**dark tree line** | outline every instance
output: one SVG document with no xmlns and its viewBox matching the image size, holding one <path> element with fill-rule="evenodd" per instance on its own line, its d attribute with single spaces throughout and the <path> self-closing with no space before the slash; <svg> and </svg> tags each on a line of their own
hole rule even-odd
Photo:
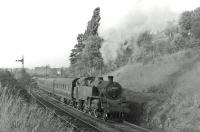
<svg viewBox="0 0 200 132">
<path fill-rule="evenodd" d="M 186 50 L 184 49 L 199 47 L 200 45 L 200 8 L 196 8 L 195 10 L 190 11 L 186 11 L 181 14 L 179 19 L 178 22 L 174 21 L 170 21 L 167 26 L 165 30 L 161 31 L 158 33 L 151 33 L 151 31 L 144 31 L 143 33 L 139 34 L 139 36 L 137 39 L 136 44 L 141 51 L 141 52 L 140 56 L 139 54 L 136 61 L 142 61 L 142 62 L 146 61 L 150 61 L 155 58 L 163 55 L 164 54 L 171 54 L 177 52 L 181 50 Z"/>
<path fill-rule="evenodd" d="M 180 19 L 179 24 L 181 28 L 181 32 L 184 37 L 195 37 L 193 38 L 199 39 L 200 37 L 200 7 L 192 11 L 187 11 L 183 12 Z"/>
</svg>

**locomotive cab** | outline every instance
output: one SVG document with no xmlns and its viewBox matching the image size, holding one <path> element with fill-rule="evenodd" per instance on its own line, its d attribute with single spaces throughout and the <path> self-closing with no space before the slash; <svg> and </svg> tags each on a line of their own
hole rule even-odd
<svg viewBox="0 0 200 132">
<path fill-rule="evenodd" d="M 92 96 L 99 96 L 100 93 L 97 87 L 92 87 Z"/>
</svg>

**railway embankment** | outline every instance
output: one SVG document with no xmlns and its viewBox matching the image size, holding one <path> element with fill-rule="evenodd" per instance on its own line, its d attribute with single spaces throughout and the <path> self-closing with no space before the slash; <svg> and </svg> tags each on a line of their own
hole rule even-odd
<svg viewBox="0 0 200 132">
<path fill-rule="evenodd" d="M 3 131 L 7 132 L 14 131 L 22 132 L 39 131 L 46 132 L 53 132 L 57 131 L 64 132 L 70 131 L 73 129 L 65 126 L 65 124 L 61 122 L 59 118 L 55 117 L 54 114 L 46 110 L 41 107 L 36 103 L 32 101 L 27 91 L 27 89 L 30 85 L 30 80 L 29 75 L 25 73 L 26 74 L 16 73 L 19 75 L 14 75 L 11 73 L 7 71 L 0 71 L 0 80 L 1 84 L 0 89 L 0 107 L 1 105 L 0 112 L 0 130 Z M 22 79 L 25 78 L 27 79 Z"/>
<path fill-rule="evenodd" d="M 132 122 L 136 122 L 145 127 L 150 128 L 159 128 L 168 132 L 193 132 L 200 131 L 200 113 L 200 109 L 199 111 L 200 103 L 200 49 L 191 49 L 164 56 L 146 64 L 139 63 L 137 64 L 130 64 L 125 66 L 121 68 L 113 74 L 115 76 L 115 80 L 120 82 L 124 87 L 126 89 L 124 93 L 130 103 L 130 106 L 132 110 L 132 115 L 128 117 Z"/>
</svg>

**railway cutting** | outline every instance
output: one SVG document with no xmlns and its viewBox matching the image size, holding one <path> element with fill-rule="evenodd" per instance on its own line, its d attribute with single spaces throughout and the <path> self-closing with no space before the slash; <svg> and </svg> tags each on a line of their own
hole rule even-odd
<svg viewBox="0 0 200 132">
<path fill-rule="evenodd" d="M 69 119 L 70 116 L 73 125 L 77 130 L 88 131 L 97 131 L 108 132 L 112 131 L 119 132 L 150 132 L 150 130 L 145 129 L 141 127 L 134 125 L 129 125 L 131 124 L 124 121 L 122 121 L 119 115 L 116 114 L 122 114 L 121 112 L 119 113 L 115 113 L 117 117 L 112 117 L 110 114 L 110 118 L 105 119 L 103 116 L 98 116 L 93 112 L 95 111 L 88 111 L 83 109 L 85 108 L 89 109 L 82 104 L 85 107 L 81 108 L 80 105 L 80 100 L 76 101 L 73 97 L 79 97 L 78 100 L 81 96 L 78 96 L 79 90 L 85 88 L 81 82 L 77 82 L 80 79 L 76 79 L 76 83 L 80 85 L 74 84 L 74 79 L 70 79 L 70 81 L 63 80 L 47 79 L 49 80 L 41 79 L 36 79 L 36 81 L 40 83 L 39 84 L 38 88 L 31 91 L 32 96 L 37 100 L 43 105 L 49 109 L 53 110 L 56 115 L 59 115 L 60 118 Z M 106 96 L 113 96 L 109 98 L 111 99 L 115 99 L 118 101 L 123 101 L 125 104 L 124 100 L 121 99 L 119 95 L 121 91 L 121 88 L 120 84 L 113 82 L 113 80 L 108 80 L 105 84 L 101 84 L 100 86 L 97 85 L 101 83 L 102 82 L 98 82 L 103 80 L 98 78 L 96 83 L 93 78 L 94 83 L 90 81 L 90 86 L 88 86 L 88 90 L 90 87 L 91 91 L 87 93 L 93 93 L 97 94 L 92 90 L 98 90 L 98 87 L 103 87 L 118 86 L 120 89 L 114 88 L 112 89 L 116 89 L 119 91 L 114 91 L 114 96 L 111 91 L 105 89 L 101 88 L 101 90 L 103 89 L 103 92 L 110 92 L 108 93 L 103 93 L 108 95 L 104 96 L 101 99 L 101 96 L 97 97 L 96 97 L 96 95 L 94 100 L 89 100 L 90 106 L 88 107 L 93 107 L 93 105 L 91 105 L 96 98 L 100 102 L 96 102 L 98 103 L 103 103 L 101 102 L 104 98 L 105 101 Z M 84 101 L 88 101 L 88 98 L 93 96 L 86 97 L 88 96 L 86 96 L 85 100 L 81 102 L 84 103 Z M 61 89 L 65 89 L 70 91 L 65 92 L 61 92 Z M 100 104 L 96 104 L 96 106 L 102 107 L 104 105 Z M 67 95 L 71 96 L 71 100 L 70 98 L 66 98 Z M 114 85 L 110 85 L 109 83 L 115 83 Z M 116 120 L 116 118 L 120 118 L 120 120 Z M 113 79 L 113 77 L 107 77 L 109 78 Z M 88 81 L 88 78 L 85 79 Z M 96 89 L 93 87 L 96 86 Z M 83 81 L 84 77 L 81 81 Z M 108 102 L 106 102 L 107 104 L 108 106 Z M 96 107 L 97 109 L 98 111 L 98 107 Z M 64 94 L 61 96 L 59 95 Z M 65 83 L 68 82 L 68 84 Z M 60 85 L 61 88 L 59 88 Z M 124 103 L 123 106 L 125 106 Z M 75 88 L 72 87 L 74 86 Z M 100 96 L 100 91 L 99 94 Z"/>
</svg>

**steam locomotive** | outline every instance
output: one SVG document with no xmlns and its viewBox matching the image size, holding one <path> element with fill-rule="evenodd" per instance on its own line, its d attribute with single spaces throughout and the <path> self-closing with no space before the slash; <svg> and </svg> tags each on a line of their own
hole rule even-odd
<svg viewBox="0 0 200 132">
<path fill-rule="evenodd" d="M 39 87 L 43 90 L 47 92 L 51 95 L 59 97 L 62 101 L 74 107 L 98 118 L 103 118 L 105 121 L 109 119 L 122 121 L 124 118 L 124 114 L 128 113 L 129 111 L 128 106 L 127 108 L 126 100 L 122 95 L 122 89 L 121 85 L 117 82 L 113 82 L 113 76 L 108 76 L 108 80 L 106 81 L 101 77 L 93 77 L 71 78 L 37 78 L 36 81 Z"/>
</svg>

